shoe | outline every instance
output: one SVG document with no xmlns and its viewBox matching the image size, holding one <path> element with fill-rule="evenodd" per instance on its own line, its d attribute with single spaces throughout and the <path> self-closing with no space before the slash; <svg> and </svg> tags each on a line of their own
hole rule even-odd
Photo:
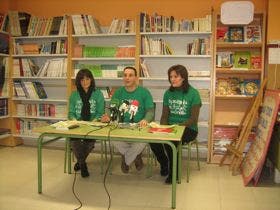
<svg viewBox="0 0 280 210">
<path fill-rule="evenodd" d="M 129 167 L 130 166 L 126 165 L 124 156 L 122 154 L 122 158 L 121 169 L 123 173 L 128 173 L 129 171 Z"/>
<path fill-rule="evenodd" d="M 135 166 L 138 171 L 140 171 L 143 167 L 144 166 L 143 161 L 141 156 L 142 156 L 141 152 L 140 154 L 136 156 L 135 162 Z"/>
<path fill-rule="evenodd" d="M 161 176 L 167 176 L 169 173 L 168 167 L 166 166 L 161 166 L 161 168 L 160 172 Z"/>
<path fill-rule="evenodd" d="M 84 164 L 80 164 L 81 172 L 81 176 L 84 178 L 89 176 L 88 168 L 87 167 L 86 163 L 82 163 Z"/>
<path fill-rule="evenodd" d="M 172 182 L 172 176 L 169 175 L 166 179 L 165 182 L 167 184 L 171 184 Z"/>
<path fill-rule="evenodd" d="M 74 166 L 74 171 L 79 171 L 81 169 L 79 163 L 77 161 Z"/>
</svg>

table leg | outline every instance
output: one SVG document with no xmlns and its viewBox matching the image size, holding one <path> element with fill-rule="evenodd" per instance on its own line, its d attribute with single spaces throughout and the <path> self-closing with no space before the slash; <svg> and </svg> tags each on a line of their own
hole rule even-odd
<svg viewBox="0 0 280 210">
<path fill-rule="evenodd" d="M 173 159 L 172 178 L 172 209 L 175 209 L 176 207 L 176 187 L 177 171 L 177 150 L 175 145 L 171 142 L 170 142 L 169 146 L 170 145 L 172 149 Z"/>
<path fill-rule="evenodd" d="M 40 135 L 39 139 L 38 140 L 37 151 L 38 155 L 37 159 L 38 175 L 38 193 L 42 193 L 42 149 L 43 139 L 43 135 Z"/>
<path fill-rule="evenodd" d="M 71 153 L 71 149 L 70 140 L 71 142 L 70 138 L 66 137 L 68 138 L 65 139 L 67 143 L 66 144 L 66 148 L 65 148 L 67 152 L 68 166 L 68 174 L 71 174 L 72 170 L 72 163 L 71 165 L 72 158 Z"/>
</svg>

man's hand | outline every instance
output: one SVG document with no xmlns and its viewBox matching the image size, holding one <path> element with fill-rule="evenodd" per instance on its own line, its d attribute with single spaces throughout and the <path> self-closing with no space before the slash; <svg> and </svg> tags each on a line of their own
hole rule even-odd
<svg viewBox="0 0 280 210">
<path fill-rule="evenodd" d="M 140 121 L 139 124 L 140 127 L 146 127 L 148 123 L 147 121 L 143 119 L 143 120 Z"/>
</svg>

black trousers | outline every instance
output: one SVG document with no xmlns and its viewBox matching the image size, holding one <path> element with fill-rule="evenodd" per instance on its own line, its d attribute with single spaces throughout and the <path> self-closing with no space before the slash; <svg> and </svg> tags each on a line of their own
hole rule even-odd
<svg viewBox="0 0 280 210">
<path fill-rule="evenodd" d="M 87 157 L 94 147 L 95 143 L 96 140 L 92 140 L 88 139 L 85 140 L 81 139 L 74 139 L 72 138 L 70 142 L 71 142 L 71 147 L 76 158 L 78 163 L 81 164 L 85 163 Z"/>
<path fill-rule="evenodd" d="M 150 146 L 162 168 L 168 167 L 169 169 L 169 175 L 172 175 L 172 170 L 173 156 L 171 147 L 169 145 L 165 144 L 150 143 Z M 186 144 L 191 141 L 192 141 L 196 138 L 198 133 L 195 131 L 191 129 L 186 127 L 181 138 L 182 144 Z M 173 144 L 177 147 L 179 143 L 180 142 L 173 142 Z"/>
</svg>

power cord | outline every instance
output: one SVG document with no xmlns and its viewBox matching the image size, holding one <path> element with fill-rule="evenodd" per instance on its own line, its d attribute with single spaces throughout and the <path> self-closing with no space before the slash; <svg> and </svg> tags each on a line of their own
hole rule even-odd
<svg viewBox="0 0 280 210">
<path fill-rule="evenodd" d="M 75 192 L 75 186 L 77 173 L 75 170 L 74 178 L 72 186 L 72 192 L 77 201 L 80 203 L 80 206 L 74 209 L 75 210 L 76 210 L 80 209 L 83 205 L 77 194 Z M 107 125 L 103 126 L 98 126 L 98 128 L 96 129 L 91 130 L 84 135 L 84 138 L 86 138 L 90 133 L 95 131 L 100 130 L 108 126 L 109 126 L 109 122 Z M 110 129 L 108 133 L 109 133 L 111 129 Z"/>
<path fill-rule="evenodd" d="M 76 178 L 77 172 L 75 171 L 74 179 L 72 187 L 72 190 L 73 194 L 78 202 L 81 203 L 79 204 L 81 205 L 73 210 L 77 210 L 80 209 L 83 205 L 81 201 L 77 195 L 76 195 L 75 191 L 74 187 L 75 189 Z"/>
<path fill-rule="evenodd" d="M 111 198 L 108 188 L 107 190 L 106 182 L 107 176 L 112 163 L 112 159 L 113 155 L 111 144 L 110 135 L 111 131 L 112 131 L 118 127 L 117 125 L 114 127 L 109 129 L 108 135 L 107 138 L 109 144 L 110 158 L 109 162 L 106 169 L 103 180 L 103 185 L 105 190 L 108 197 L 108 207 L 107 209 L 109 210 L 111 206 Z"/>
</svg>

